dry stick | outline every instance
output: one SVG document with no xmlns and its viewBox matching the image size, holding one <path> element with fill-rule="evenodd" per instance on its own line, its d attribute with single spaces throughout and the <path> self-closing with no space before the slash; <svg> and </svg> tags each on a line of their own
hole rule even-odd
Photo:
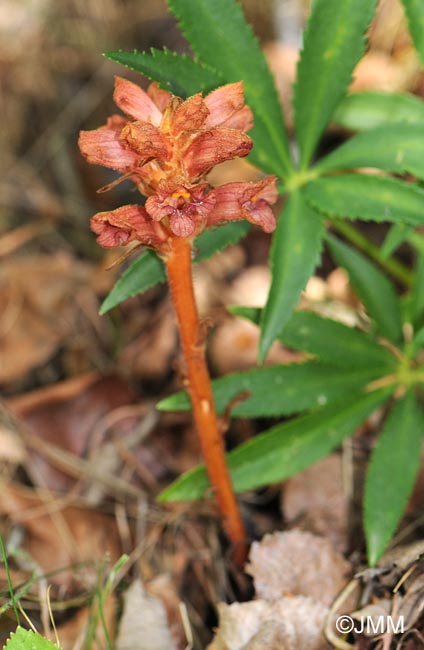
<svg viewBox="0 0 424 650">
<path fill-rule="evenodd" d="M 189 395 L 191 399 L 194 419 L 206 468 L 220 511 L 224 518 L 224 528 L 233 546 L 233 557 L 238 566 L 242 566 L 246 558 L 246 535 L 239 508 L 232 485 L 225 457 L 225 450 L 222 435 L 219 429 L 209 373 L 206 365 L 204 344 L 201 340 L 200 325 L 195 299 L 192 280 L 191 243 L 184 238 L 174 237 L 171 244 L 171 252 L 165 259 L 171 294 L 177 318 L 187 374 Z"/>
</svg>

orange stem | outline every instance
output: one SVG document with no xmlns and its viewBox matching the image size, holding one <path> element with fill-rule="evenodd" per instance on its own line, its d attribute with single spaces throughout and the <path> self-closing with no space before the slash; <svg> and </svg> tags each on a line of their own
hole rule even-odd
<svg viewBox="0 0 424 650">
<path fill-rule="evenodd" d="M 171 243 L 171 251 L 165 259 L 170 288 L 179 327 L 182 348 L 185 360 L 188 383 L 188 389 L 191 399 L 194 419 L 207 472 L 221 513 L 224 519 L 224 528 L 233 546 L 233 557 L 238 565 L 242 566 L 246 558 L 246 535 L 239 508 L 234 492 L 225 456 L 225 449 L 222 435 L 219 430 L 210 378 L 205 359 L 205 347 L 201 336 L 199 319 L 195 299 L 192 280 L 191 243 L 184 238 L 174 237 Z"/>
</svg>

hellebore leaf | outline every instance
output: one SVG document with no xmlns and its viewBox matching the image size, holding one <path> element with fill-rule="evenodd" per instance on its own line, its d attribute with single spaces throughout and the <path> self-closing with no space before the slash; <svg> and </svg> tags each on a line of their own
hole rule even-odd
<svg viewBox="0 0 424 650">
<path fill-rule="evenodd" d="M 385 389 L 331 403 L 312 412 L 285 423 L 279 424 L 250 440 L 229 453 L 227 459 L 234 487 L 237 492 L 253 489 L 286 479 L 304 469 L 327 454 L 349 435 L 379 406 L 389 397 L 391 390 Z M 182 475 L 160 494 L 159 501 L 195 500 L 204 496 L 208 489 L 209 483 L 204 467 L 200 466 Z"/>
<path fill-rule="evenodd" d="M 140 255 L 123 274 L 112 289 L 101 306 L 100 314 L 104 314 L 129 298 L 142 293 L 156 284 L 166 280 L 165 270 L 162 262 L 154 252 L 149 250 Z M 195 263 L 208 258 L 228 246 L 237 242 L 247 233 L 251 226 L 246 222 L 234 222 L 223 225 L 216 229 L 204 231 L 197 239 L 195 243 L 196 256 Z"/>
<path fill-rule="evenodd" d="M 313 207 L 327 215 L 337 217 L 385 222 L 403 223 L 415 226 L 424 225 L 424 190 L 416 185 L 399 180 L 395 178 L 361 174 L 345 174 L 342 175 L 322 177 L 309 183 L 304 189 L 305 196 Z"/>
<path fill-rule="evenodd" d="M 333 122 L 353 131 L 359 131 L 377 127 L 383 124 L 405 122 L 422 124 L 424 120 L 424 102 L 419 98 L 413 95 L 405 93 L 394 93 L 374 91 L 365 91 L 349 95 L 340 102 L 332 118 Z"/>
<path fill-rule="evenodd" d="M 259 368 L 243 372 L 234 373 L 213 381 L 214 400 L 218 413 L 222 414 L 231 401 L 245 391 L 251 395 L 239 403 L 231 411 L 231 416 L 248 418 L 285 416 L 306 411 L 331 402 L 344 396 L 348 398 L 356 391 L 360 394 L 360 390 L 368 383 L 385 374 L 386 368 L 375 367 L 350 369 L 340 368 L 314 361 L 308 362 Z M 187 411 L 192 408 L 187 392 L 179 392 L 161 401 L 157 406 L 158 410 L 177 411 Z"/>
<path fill-rule="evenodd" d="M 421 0 L 402 0 L 404 8 L 408 21 L 409 29 L 416 49 L 420 57 L 422 63 L 424 64 L 424 7 Z"/>
<path fill-rule="evenodd" d="M 280 104 L 272 76 L 258 42 L 244 16 L 240 5 L 233 0 L 195 0 L 168 0 L 168 5 L 179 21 L 181 29 L 201 62 L 219 71 L 225 83 L 243 80 L 247 103 L 254 113 L 254 129 L 248 134 L 253 138 L 255 145 L 248 159 L 266 171 L 284 178 L 293 168 L 289 152 L 287 137 Z"/>
<path fill-rule="evenodd" d="M 135 51 L 131 52 L 117 51 L 105 53 L 105 57 L 117 63 L 121 64 L 146 76 L 153 81 L 157 81 L 162 88 L 169 91 L 175 95 L 185 98 L 201 91 L 210 91 L 224 83 L 221 77 L 217 71 L 184 54 L 179 55 L 166 49 L 162 50 L 151 48 L 150 53 Z"/>
<path fill-rule="evenodd" d="M 369 314 L 376 322 L 380 331 L 390 340 L 399 343 L 402 339 L 402 323 L 400 301 L 393 286 L 382 272 L 373 264 L 366 259 L 363 255 L 332 236 L 328 235 L 326 239 L 329 249 L 337 264 L 345 268 L 349 276 L 351 283 L 366 307 Z"/>
<path fill-rule="evenodd" d="M 362 132 L 348 140 L 319 162 L 314 169 L 322 173 L 342 169 L 350 169 L 360 167 L 372 167 L 400 174 L 409 173 L 421 179 L 424 179 L 424 161 L 422 153 L 424 138 L 424 124 L 413 124 L 403 123 L 386 125 Z"/>
<path fill-rule="evenodd" d="M 295 114 L 295 129 L 300 151 L 300 167 L 304 170 L 309 166 L 318 141 L 337 106 L 345 93 L 352 78 L 352 71 L 364 52 L 365 46 L 364 35 L 371 20 L 376 4 L 376 0 L 315 0 L 304 36 L 304 42 L 297 70 L 297 78 L 294 89 L 293 103 Z"/>
<path fill-rule="evenodd" d="M 289 319 L 302 291 L 319 260 L 322 246 L 322 240 L 324 229 L 321 216 L 306 202 L 301 192 L 297 191 L 289 197 L 280 217 L 273 238 L 271 253 L 272 282 L 267 303 L 261 315 L 261 336 L 259 352 L 259 360 L 263 361 L 272 343 Z"/>
<path fill-rule="evenodd" d="M 388 416 L 375 448 L 372 453 L 366 476 L 364 502 L 364 519 L 369 563 L 373 567 L 380 558 L 397 527 L 413 488 L 420 464 L 422 439 L 424 432 L 424 413 L 412 389 L 396 403 Z"/>
<path fill-rule="evenodd" d="M 313 355 L 325 363 L 342 368 L 365 368 L 385 366 L 389 367 L 397 362 L 395 357 L 385 348 L 380 345 L 368 334 L 360 330 L 329 318 L 325 318 L 311 311 L 295 311 L 285 326 L 279 333 L 277 338 L 287 347 Z M 247 307 L 231 307 L 230 311 L 234 314 L 248 319 L 259 325 L 262 309 Z"/>
</svg>

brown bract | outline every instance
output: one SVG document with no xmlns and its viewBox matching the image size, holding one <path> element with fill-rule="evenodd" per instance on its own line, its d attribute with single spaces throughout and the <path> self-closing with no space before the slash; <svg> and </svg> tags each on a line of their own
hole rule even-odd
<svg viewBox="0 0 424 650">
<path fill-rule="evenodd" d="M 253 144 L 246 132 L 253 126 L 253 114 L 244 101 L 243 83 L 239 82 L 222 86 L 204 98 L 199 93 L 184 100 L 160 89 L 156 83 L 151 84 L 146 92 L 130 81 L 116 76 L 114 100 L 127 117 L 116 115 L 111 116 L 105 125 L 93 131 L 81 131 L 79 141 L 80 150 L 89 162 L 115 169 L 134 182 L 140 192 L 148 197 L 145 208 L 138 206 L 125 206 L 116 210 L 95 215 L 91 223 L 92 230 L 98 235 L 98 243 L 105 247 L 123 245 L 136 240 L 164 255 L 169 252 L 168 239 L 173 237 L 194 238 L 205 228 L 226 221 L 246 219 L 272 233 L 275 227 L 275 218 L 269 205 L 277 200 L 276 177 L 269 177 L 257 183 L 230 183 L 214 190 L 203 179 L 215 165 L 234 158 L 248 156 Z"/>
</svg>

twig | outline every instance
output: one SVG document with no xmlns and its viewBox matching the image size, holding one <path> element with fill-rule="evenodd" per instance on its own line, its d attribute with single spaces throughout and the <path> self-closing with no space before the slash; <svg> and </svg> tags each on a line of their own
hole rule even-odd
<svg viewBox="0 0 424 650">
<path fill-rule="evenodd" d="M 347 642 L 340 638 L 334 633 L 332 625 L 333 621 L 332 620 L 337 611 L 354 590 L 359 583 L 358 579 L 355 578 L 349 582 L 333 603 L 328 613 L 324 629 L 324 634 L 326 638 L 332 645 L 340 650 L 353 650 L 354 645 Z"/>
</svg>

